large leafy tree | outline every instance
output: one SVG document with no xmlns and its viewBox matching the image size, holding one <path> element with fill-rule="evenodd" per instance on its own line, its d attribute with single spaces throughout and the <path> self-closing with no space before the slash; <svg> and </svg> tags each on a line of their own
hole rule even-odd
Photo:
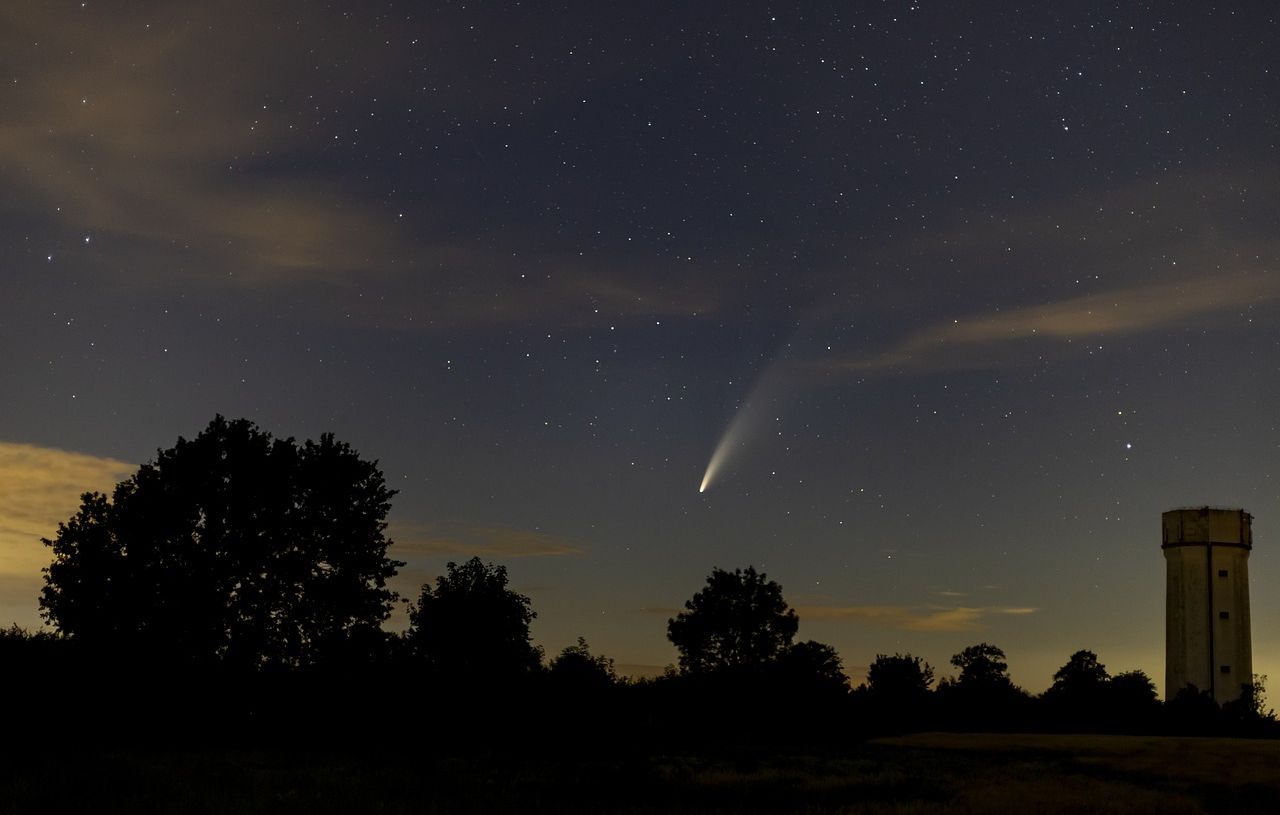
<svg viewBox="0 0 1280 815">
<path fill-rule="evenodd" d="M 410 626 L 405 635 L 405 640 L 414 659 L 441 677 L 482 682 L 501 682 L 531 675 L 541 669 L 542 651 L 531 642 L 529 625 L 536 616 L 529 598 L 509 589 L 506 567 L 484 563 L 478 556 L 462 564 L 447 563 L 447 574 L 437 577 L 435 588 L 425 583 L 416 605 L 410 609 Z"/>
<path fill-rule="evenodd" d="M 218 415 L 196 438 L 180 440 L 115 488 L 111 497 L 96 493 L 84 494 L 79 511 L 46 543 L 53 551 L 40 601 L 43 616 L 62 633 L 89 645 L 167 661 L 248 667 L 313 665 L 348 657 L 377 643 L 396 596 L 385 585 L 400 564 L 387 557 L 386 517 L 392 496 L 378 467 L 329 434 L 304 443 L 274 438 L 245 419 L 230 421 Z"/>
<path fill-rule="evenodd" d="M 706 586 L 685 603 L 685 610 L 668 621 L 668 637 L 678 650 L 681 668 L 686 672 L 697 674 L 723 670 L 759 667 L 774 661 L 789 648 L 798 628 L 798 617 L 783 599 L 781 586 L 750 567 L 729 572 L 721 569 L 713 569 Z"/>
</svg>

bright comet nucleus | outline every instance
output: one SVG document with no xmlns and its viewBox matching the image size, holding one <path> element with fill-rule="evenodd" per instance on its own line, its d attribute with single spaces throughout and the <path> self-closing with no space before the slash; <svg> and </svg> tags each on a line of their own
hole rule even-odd
<svg viewBox="0 0 1280 815">
<path fill-rule="evenodd" d="M 699 493 L 704 493 L 719 470 L 722 463 L 726 456 L 729 442 L 733 427 L 731 423 L 730 430 L 722 437 L 715 450 L 708 464 L 699 488 Z"/>
</svg>

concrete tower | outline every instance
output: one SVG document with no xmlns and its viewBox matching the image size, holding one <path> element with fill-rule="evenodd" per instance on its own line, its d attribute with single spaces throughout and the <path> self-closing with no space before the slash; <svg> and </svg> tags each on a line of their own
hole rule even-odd
<svg viewBox="0 0 1280 815">
<path fill-rule="evenodd" d="M 1251 549 L 1251 515 L 1243 510 L 1204 507 L 1171 510 L 1162 514 L 1163 541 L 1162 546 L 1167 565 L 1166 618 L 1166 698 L 1171 699 L 1189 684 L 1211 693 L 1218 704 L 1240 697 L 1241 685 L 1252 682 L 1248 560 Z"/>
</svg>

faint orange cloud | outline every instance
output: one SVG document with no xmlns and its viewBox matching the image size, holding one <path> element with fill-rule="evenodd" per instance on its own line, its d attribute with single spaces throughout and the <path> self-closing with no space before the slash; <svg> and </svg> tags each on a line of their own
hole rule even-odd
<svg viewBox="0 0 1280 815">
<path fill-rule="evenodd" d="M 581 554 L 583 550 L 566 539 L 542 532 L 498 526 L 454 525 L 429 526 L 394 524 L 390 532 L 394 542 L 391 557 L 434 556 L 476 556 L 500 558 L 563 556 Z"/>
<path fill-rule="evenodd" d="M 210 266 L 236 270 L 212 278 L 222 286 L 265 280 L 289 281 L 364 267 L 395 239 L 390 220 L 333 186 L 285 174 L 265 181 L 240 168 L 272 154 L 293 151 L 303 143 L 302 131 L 281 106 L 250 104 L 248 90 L 257 76 L 250 60 L 223 59 L 213 82 L 203 64 L 207 49 L 261 55 L 270 52 L 269 36 L 257 30 L 238 32 L 213 24 L 218 11 L 151 9 L 145 22 L 130 14 L 89 8 L 70 16 L 60 9 L 31 5 L 0 9 L 0 46 L 32 69 L 13 83 L 0 133 L 0 171 L 10 184 L 30 191 L 80 228 L 121 237 L 141 238 L 158 249 L 180 247 L 187 260 L 177 267 L 198 273 Z M 117 51 L 120 42 L 130 43 L 127 60 Z"/>
<path fill-rule="evenodd" d="M 979 627 L 984 618 L 994 615 L 1022 615 L 1034 613 L 1037 609 L 1029 607 L 918 607 L 887 605 L 883 606 L 803 606 L 796 609 L 802 620 L 855 620 L 886 628 L 919 631 L 969 631 Z"/>
<path fill-rule="evenodd" d="M 122 461 L 27 444 L 0 442 L 0 607 L 12 610 L 30 610 L 27 622 L 34 621 L 37 595 L 42 584 L 41 569 L 49 563 L 49 553 L 40 538 L 52 538 L 56 533 L 58 524 L 69 519 L 78 509 L 82 493 L 90 491 L 109 492 L 114 484 L 132 474 L 137 466 Z"/>
</svg>

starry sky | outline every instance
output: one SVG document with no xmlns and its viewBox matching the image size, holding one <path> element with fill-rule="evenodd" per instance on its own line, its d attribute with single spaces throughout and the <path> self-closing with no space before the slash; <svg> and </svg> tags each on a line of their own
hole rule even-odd
<svg viewBox="0 0 1280 815">
<path fill-rule="evenodd" d="M 309 438 L 330 430 L 380 465 L 397 494 L 390 522 L 406 597 L 451 561 L 477 555 L 503 564 L 539 613 L 533 636 L 552 654 L 582 636 L 633 675 L 676 661 L 664 624 L 715 567 L 756 566 L 778 581 L 801 616 L 801 636 L 835 645 L 855 681 L 878 652 L 912 651 L 947 673 L 949 655 L 984 639 L 1005 648 L 1015 682 L 1039 692 L 1075 649 L 1091 648 L 1112 671 L 1141 668 L 1162 684 L 1164 589 L 1159 513 L 1180 505 L 1242 506 L 1254 513 L 1253 631 L 1255 671 L 1280 676 L 1280 440 L 1280 75 L 1274 4 L 693 2 L 600 3 L 8 2 L 0 7 L 0 619 L 37 627 L 42 544 L 87 489 L 104 489 L 217 414 L 250 418 L 275 435 Z"/>
</svg>

